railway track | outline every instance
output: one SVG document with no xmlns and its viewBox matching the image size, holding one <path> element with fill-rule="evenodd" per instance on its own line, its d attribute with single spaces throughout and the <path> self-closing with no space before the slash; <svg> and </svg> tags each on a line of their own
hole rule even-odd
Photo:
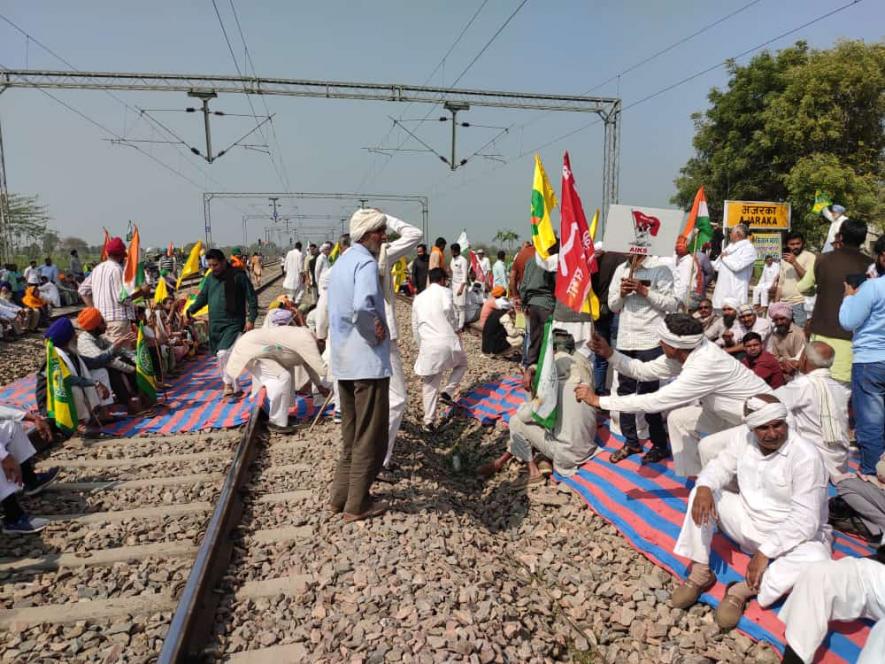
<svg viewBox="0 0 885 664">
<path fill-rule="evenodd" d="M 0 537 L 0 661 L 114 662 L 155 662 L 193 570 L 199 568 L 201 543 L 212 535 L 215 508 L 224 502 L 230 474 L 236 469 L 239 450 L 257 434 L 257 416 L 246 429 L 151 438 L 113 439 L 88 444 L 75 438 L 52 450 L 40 467 L 60 466 L 60 480 L 39 496 L 24 499 L 30 514 L 48 516 L 52 524 L 38 537 Z M 264 307 L 278 292 L 279 273 L 263 284 L 259 298 Z"/>
</svg>

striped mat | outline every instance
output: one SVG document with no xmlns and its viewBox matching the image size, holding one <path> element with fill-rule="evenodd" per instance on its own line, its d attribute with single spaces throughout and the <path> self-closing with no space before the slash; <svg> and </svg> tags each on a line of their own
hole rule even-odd
<svg viewBox="0 0 885 664">
<path fill-rule="evenodd" d="M 253 398 L 247 397 L 234 401 L 221 399 L 222 383 L 214 356 L 203 355 L 186 364 L 184 373 L 171 381 L 172 388 L 158 394 L 160 402 L 166 404 L 169 408 L 159 408 L 153 416 L 130 418 L 104 426 L 104 430 L 110 434 L 122 437 L 134 437 L 142 435 L 166 435 L 216 429 L 225 429 L 239 427 L 248 420 Z M 2 387 L 0 391 L 0 404 L 27 410 L 36 408 L 35 395 L 36 378 L 33 374 Z M 289 416 L 302 419 L 312 415 L 315 411 L 311 398 L 296 397 Z M 247 378 L 240 380 L 241 386 L 248 394 L 252 382 Z"/>
<path fill-rule="evenodd" d="M 609 462 L 610 453 L 621 445 L 605 424 L 599 427 L 598 442 L 607 449 L 589 462 L 572 478 L 555 477 L 581 496 L 591 509 L 617 528 L 631 545 L 657 565 L 681 578 L 687 573 L 688 561 L 674 554 L 673 548 L 687 509 L 687 501 L 693 482 L 674 474 L 671 462 L 642 467 L 637 454 L 616 465 Z M 461 398 L 458 403 L 464 413 L 487 424 L 506 423 L 525 398 L 525 393 L 519 386 L 519 379 L 509 376 L 496 383 L 481 384 Z M 702 597 L 701 601 L 713 606 L 718 605 L 727 584 L 743 579 L 749 559 L 724 535 L 714 537 L 711 564 L 720 582 Z M 828 664 L 855 663 L 870 628 L 862 620 L 850 623 L 832 623 L 835 628 L 828 637 L 817 661 Z M 784 647 L 784 629 L 776 614 L 781 604 L 764 610 L 753 600 L 739 625 L 739 629 L 752 638 L 769 642 L 781 651 Z M 836 532 L 833 550 L 834 558 L 870 555 L 874 550 L 859 539 Z"/>
</svg>

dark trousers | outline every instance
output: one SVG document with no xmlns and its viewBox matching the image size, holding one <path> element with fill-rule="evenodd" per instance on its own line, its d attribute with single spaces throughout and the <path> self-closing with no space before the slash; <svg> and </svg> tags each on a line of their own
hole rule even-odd
<svg viewBox="0 0 885 664">
<path fill-rule="evenodd" d="M 106 367 L 108 373 L 110 384 L 116 398 L 115 403 L 124 405 L 128 405 L 129 399 L 135 395 L 129 381 L 127 374 L 111 367 Z M 135 380 L 133 373 L 132 380 Z"/>
<path fill-rule="evenodd" d="M 371 503 L 369 491 L 382 465 L 387 450 L 388 440 L 389 394 L 389 378 L 364 380 L 339 380 L 339 405 L 342 421 L 342 447 L 332 486 L 330 503 L 333 508 L 342 510 L 349 514 L 360 514 L 366 511 Z"/>
<path fill-rule="evenodd" d="M 17 521 L 25 515 L 19 500 L 18 494 L 15 493 L 8 496 L 0 502 L 3 512 L 3 516 L 5 523 L 10 524 Z M 32 460 L 28 459 L 20 464 L 23 484 L 27 486 L 35 482 L 36 478 Z"/>
<path fill-rule="evenodd" d="M 598 395 L 608 395 L 609 391 L 606 385 L 609 361 L 598 354 L 594 356 L 593 374 L 594 378 L 594 388 Z M 608 313 L 601 316 L 595 323 L 595 332 L 601 336 L 605 341 L 611 345 L 613 338 L 616 338 L 617 332 L 617 315 Z"/>
<path fill-rule="evenodd" d="M 552 309 L 530 305 L 526 307 L 525 315 L 526 315 L 528 327 L 528 342 L 526 354 L 523 362 L 524 366 L 530 366 L 538 362 L 541 348 L 543 340 L 544 326 L 547 320 L 553 313 Z"/>
<path fill-rule="evenodd" d="M 636 394 L 645 394 L 654 392 L 659 389 L 659 381 L 640 382 L 619 373 L 617 395 L 622 396 Z M 668 450 L 668 442 L 663 423 L 663 419 L 661 413 L 647 413 L 645 417 L 653 447 L 666 451 Z M 622 435 L 624 436 L 626 445 L 635 448 L 640 447 L 636 424 L 636 416 L 631 413 L 621 413 L 619 421 Z M 651 349 L 634 351 L 635 350 L 619 350 L 623 355 L 642 361 L 651 361 L 663 354 L 661 347 Z"/>
</svg>

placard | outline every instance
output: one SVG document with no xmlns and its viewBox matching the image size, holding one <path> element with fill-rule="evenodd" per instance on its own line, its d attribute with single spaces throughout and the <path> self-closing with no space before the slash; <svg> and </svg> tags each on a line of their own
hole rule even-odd
<svg viewBox="0 0 885 664">
<path fill-rule="evenodd" d="M 684 226 L 685 212 L 679 209 L 666 209 L 635 205 L 614 204 L 609 207 L 604 230 L 603 241 L 607 251 L 630 253 L 645 255 L 670 256 L 674 255 L 676 239 Z"/>
<path fill-rule="evenodd" d="M 779 230 L 789 230 L 791 221 L 791 208 L 789 203 L 764 202 L 756 201 L 733 201 L 725 200 L 723 219 L 725 228 L 730 228 L 742 223 L 752 229 Z"/>
<path fill-rule="evenodd" d="M 779 233 L 751 233 L 751 240 L 757 252 L 758 261 L 763 261 L 767 255 L 771 255 L 775 261 L 779 261 L 783 253 L 782 244 L 782 235 Z"/>
</svg>

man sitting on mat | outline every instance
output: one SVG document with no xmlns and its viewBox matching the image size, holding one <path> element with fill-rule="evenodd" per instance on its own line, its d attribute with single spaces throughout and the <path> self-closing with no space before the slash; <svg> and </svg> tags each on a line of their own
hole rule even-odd
<svg viewBox="0 0 885 664">
<path fill-rule="evenodd" d="M 125 348 L 134 342 L 134 334 L 117 337 L 113 342 L 105 336 L 107 326 L 99 310 L 93 307 L 85 307 L 78 316 L 77 322 L 82 331 L 77 338 L 77 352 L 89 370 L 93 378 L 101 382 L 111 393 L 112 402 L 126 406 L 131 414 L 139 413 L 143 407 L 134 384 L 135 374 L 135 358 L 133 353 Z"/>
<path fill-rule="evenodd" d="M 583 355 L 575 352 L 575 343 L 571 335 L 559 330 L 553 330 L 553 338 L 558 388 L 556 420 L 552 429 L 547 429 L 535 420 L 533 413 L 533 399 L 523 403 L 511 418 L 509 424 L 510 437 L 509 450 L 496 460 L 477 469 L 480 475 L 487 477 L 497 472 L 513 457 L 528 464 L 527 484 L 542 483 L 554 470 L 562 476 L 569 477 L 575 474 L 580 466 L 591 458 L 596 451 L 596 409 L 571 396 L 579 384 L 592 382 L 592 363 Z"/>
<path fill-rule="evenodd" d="M 759 394 L 747 400 L 743 409 L 745 428 L 733 430 L 734 434 L 726 448 L 702 470 L 689 497 L 688 509 L 673 552 L 692 561 L 689 576 L 672 594 L 670 604 L 675 608 L 686 609 L 696 603 L 699 597 L 717 582 L 709 566 L 714 523 L 746 553 L 751 556 L 744 580 L 729 587 L 715 614 L 715 621 L 723 629 L 732 629 L 737 625 L 749 600 L 755 595 L 761 607 L 766 608 L 790 591 L 803 569 L 812 563 L 830 560 L 832 531 L 827 522 L 827 471 L 816 447 L 788 428 L 786 406 L 772 394 Z M 739 490 L 737 494 L 725 489 L 736 480 Z"/>
</svg>

